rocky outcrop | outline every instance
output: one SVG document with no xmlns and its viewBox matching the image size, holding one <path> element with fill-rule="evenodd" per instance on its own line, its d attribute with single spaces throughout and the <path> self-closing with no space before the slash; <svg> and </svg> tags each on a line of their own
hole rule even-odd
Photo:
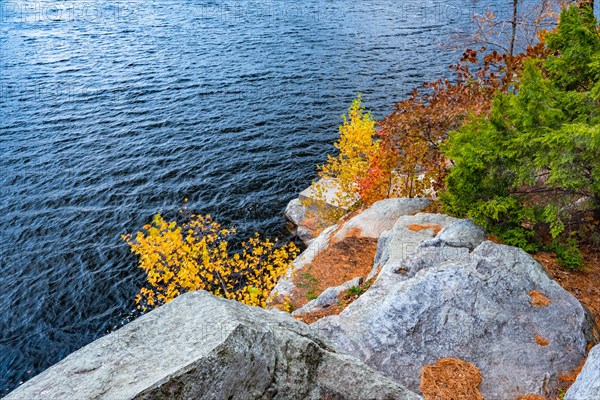
<svg viewBox="0 0 600 400">
<path fill-rule="evenodd" d="M 303 242 L 307 244 L 315 237 L 318 230 L 316 225 L 312 222 L 309 219 L 307 207 L 297 197 L 288 203 L 283 214 L 288 222 L 286 226 L 290 232 L 297 237 Z"/>
<path fill-rule="evenodd" d="M 332 233 L 338 226 L 332 226 L 325 229 L 318 237 L 311 241 L 307 248 L 294 260 L 285 275 L 280 278 L 272 292 L 270 300 L 271 303 L 277 303 L 282 301 L 287 297 L 291 296 L 295 288 L 295 285 L 293 281 L 294 275 L 312 263 L 318 254 L 326 249 L 329 245 Z"/>
<path fill-rule="evenodd" d="M 395 276 L 395 271 L 399 268 L 399 264 L 420 245 L 423 241 L 434 238 L 440 230 L 461 220 L 441 214 L 420 213 L 415 215 L 408 215 L 398 218 L 391 230 L 385 232 L 381 235 L 377 244 L 377 250 L 374 262 L 373 268 L 367 279 L 369 280 L 377 276 L 379 270 L 385 275 Z M 392 280 L 382 280 L 382 284 L 388 283 L 393 283 Z M 385 270 L 381 269 L 385 266 Z"/>
<path fill-rule="evenodd" d="M 392 230 L 381 237 L 376 258 L 376 280 L 370 288 L 339 315 L 324 318 L 311 325 L 334 342 L 338 349 L 356 356 L 389 377 L 418 392 L 421 368 L 445 357 L 454 357 L 471 363 L 481 370 L 484 379 L 479 390 L 487 400 L 514 398 L 519 395 L 532 394 L 546 395 L 556 388 L 558 377 L 576 368 L 585 357 L 587 342 L 593 340 L 589 316 L 579 302 L 550 278 L 536 261 L 522 250 L 485 241 L 484 232 L 472 223 L 436 214 L 418 214 L 399 218 Z M 534 292 L 550 299 L 541 306 L 532 298 Z"/>
<path fill-rule="evenodd" d="M 417 400 L 418 396 L 352 357 L 334 352 L 327 343 L 304 324 L 281 312 L 269 311 L 214 297 L 205 292 L 193 292 L 184 295 L 81 349 L 20 387 L 5 398 L 10 400 L 161 399 L 376 399 L 389 400 L 394 399 Z"/>
<path fill-rule="evenodd" d="M 413 214 L 423 209 L 429 204 L 429 200 L 420 198 L 406 199 L 393 198 L 395 199 L 386 199 L 375 203 L 370 207 L 358 214 L 325 229 L 315 238 L 311 240 L 303 253 L 294 261 L 284 277 L 280 278 L 273 292 L 272 300 L 276 303 L 276 299 L 282 299 L 291 295 L 295 287 L 293 280 L 294 275 L 312 263 L 317 255 L 327 250 L 332 242 L 340 242 L 349 237 L 357 237 L 377 239 L 385 232 L 389 230 L 400 217 Z"/>
<path fill-rule="evenodd" d="M 342 223 L 333 236 L 334 240 L 338 242 L 349 236 L 357 236 L 377 239 L 385 232 L 391 229 L 399 217 L 412 215 L 424 209 L 431 201 L 421 198 L 393 198 L 382 200 L 377 202 L 347 221 Z"/>
<path fill-rule="evenodd" d="M 299 200 L 310 200 L 320 202 L 322 202 L 324 206 L 338 209 L 347 210 L 352 207 L 360 200 L 358 195 L 349 195 L 347 200 L 339 197 L 343 190 L 337 178 L 321 178 L 302 191 L 299 195 Z"/>
<path fill-rule="evenodd" d="M 467 370 L 472 371 L 468 392 L 489 400 L 514 398 L 530 394 L 547 396 L 556 390 L 558 378 L 576 369 L 585 360 L 587 343 L 594 341 L 591 318 L 578 301 L 548 277 L 539 264 L 523 250 L 486 241 L 486 233 L 472 222 L 439 214 L 419 213 L 429 202 L 421 199 L 386 199 L 327 228 L 311 242 L 275 288 L 272 298 L 298 292 L 293 279 L 300 270 L 305 275 L 318 265 L 344 272 L 333 279 L 321 273 L 317 299 L 300 305 L 294 316 L 321 318 L 329 308 L 341 314 L 324 317 L 309 327 L 283 312 L 250 307 L 201 292 L 188 293 L 79 350 L 8 395 L 7 399 L 117 399 L 361 399 L 417 400 L 420 388 L 431 396 L 452 389 L 447 382 Z M 564 399 L 568 400 L 600 399 L 600 347 L 591 350 L 584 368 Z M 342 292 L 361 285 L 362 296 L 357 294 L 338 305 Z M 363 277 L 368 274 L 371 281 L 363 286 Z M 360 271 L 346 267 L 361 265 Z M 347 256 L 357 252 L 361 257 Z"/>
<path fill-rule="evenodd" d="M 589 353 L 586 362 L 573 385 L 569 388 L 563 400 L 596 400 L 600 399 L 600 345 L 596 345 Z"/>
<path fill-rule="evenodd" d="M 329 212 L 345 214 L 348 210 L 348 206 L 340 203 L 335 194 L 340 191 L 334 179 L 327 180 L 321 179 L 299 194 L 298 199 L 292 199 L 288 204 L 284 212 L 284 216 L 288 222 L 288 229 L 307 245 L 319 234 L 325 223 L 323 216 Z M 360 231 L 363 237 L 371 237 L 378 238 L 382 232 L 390 229 L 395 221 L 399 216 L 413 214 L 420 211 L 431 202 L 423 198 L 410 199 L 402 198 L 392 198 L 383 200 L 375 203 L 370 207 L 359 214 L 350 222 L 343 224 L 336 234 L 336 240 L 341 240 L 351 232 Z"/>
</svg>

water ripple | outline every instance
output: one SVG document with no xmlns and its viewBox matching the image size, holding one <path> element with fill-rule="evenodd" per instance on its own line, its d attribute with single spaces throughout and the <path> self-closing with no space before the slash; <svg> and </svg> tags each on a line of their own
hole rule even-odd
<svg viewBox="0 0 600 400">
<path fill-rule="evenodd" d="M 189 209 L 212 214 L 225 223 L 235 223 L 243 235 L 255 230 L 271 235 L 283 236 L 281 212 L 288 200 L 315 178 L 315 164 L 323 162 L 337 131 L 339 117 L 360 90 L 367 106 L 381 116 L 391 111 L 391 105 L 424 80 L 441 76 L 457 55 L 443 49 L 449 33 L 468 21 L 468 8 L 485 2 L 461 0 L 426 0 L 411 3 L 380 0 L 360 3 L 340 0 L 276 0 L 265 2 L 246 0 L 133 0 L 125 2 L 108 0 L 38 1 L 15 0 L 1 3 L 0 56 L 0 181 L 2 192 L 0 199 L 0 394 L 116 326 L 133 306 L 131 301 L 143 278 L 119 234 L 137 230 L 158 211 L 173 218 L 187 197 Z M 434 10 L 449 7 L 465 12 L 445 14 Z"/>
</svg>

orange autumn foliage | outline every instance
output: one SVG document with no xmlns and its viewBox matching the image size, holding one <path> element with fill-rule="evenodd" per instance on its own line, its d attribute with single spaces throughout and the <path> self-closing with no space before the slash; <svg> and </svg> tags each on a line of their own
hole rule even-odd
<svg viewBox="0 0 600 400">
<path fill-rule="evenodd" d="M 398 157 L 397 152 L 383 146 L 379 146 L 376 151 L 371 153 L 369 159 L 369 167 L 363 177 L 356 180 L 357 192 L 363 204 L 369 205 L 375 202 L 389 197 L 392 188 L 393 180 L 393 170 L 397 163 Z"/>
<path fill-rule="evenodd" d="M 415 89 L 410 97 L 395 105 L 395 111 L 388 117 L 376 123 L 370 114 L 363 109 L 360 95 L 354 100 L 340 128 L 340 138 L 335 144 L 338 156 L 328 156 L 327 162 L 319 168 L 319 176 L 329 183 L 333 178 L 339 188 L 336 195 L 340 207 L 327 209 L 318 205 L 325 203 L 327 189 L 316 185 L 317 197 L 306 206 L 316 206 L 322 218 L 329 223 L 335 223 L 344 213 L 386 198 L 395 197 L 425 197 L 436 198 L 438 192 L 444 188 L 451 161 L 446 158 L 441 149 L 449 134 L 470 120 L 489 113 L 495 96 L 499 93 L 514 90 L 526 59 L 533 57 L 544 58 L 548 52 L 543 42 L 545 32 L 540 32 L 539 44 L 528 48 L 526 52 L 511 56 L 493 51 L 483 55 L 486 49 L 466 50 L 459 62 L 449 68 L 455 73 L 454 79 L 444 79 L 424 84 L 420 90 Z"/>
<path fill-rule="evenodd" d="M 423 85 L 422 91 L 414 90 L 409 98 L 397 104 L 393 113 L 378 124 L 381 128 L 380 135 L 389 146 L 397 149 L 399 153 L 399 162 L 396 169 L 398 173 L 399 181 L 396 196 L 414 197 L 431 195 L 443 187 L 448 166 L 448 162 L 440 150 L 440 146 L 448 136 L 449 132 L 457 128 L 470 116 L 477 116 L 489 112 L 492 100 L 497 91 L 505 88 L 509 84 L 503 77 L 506 70 L 504 57 L 497 52 L 493 52 L 483 57 L 482 65 L 473 71 L 472 67 L 480 63 L 478 51 L 468 49 L 458 63 L 450 68 L 456 72 L 456 78 L 452 81 L 445 79 Z"/>
</svg>

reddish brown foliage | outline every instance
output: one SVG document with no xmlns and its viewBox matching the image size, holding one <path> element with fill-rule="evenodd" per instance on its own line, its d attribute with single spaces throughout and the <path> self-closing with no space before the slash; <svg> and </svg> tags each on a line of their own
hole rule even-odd
<svg viewBox="0 0 600 400">
<path fill-rule="evenodd" d="M 502 55 L 495 50 L 481 57 L 480 53 L 486 52 L 485 47 L 479 51 L 468 49 L 459 62 L 450 67 L 456 76 L 452 80 L 444 79 L 424 84 L 420 91 L 415 89 L 409 98 L 395 105 L 395 111 L 378 124 L 380 128 L 378 135 L 382 138 L 386 148 L 398 150 L 398 164 L 395 169 L 400 177 L 394 194 L 398 196 L 411 197 L 430 195 L 443 188 L 449 162 L 440 151 L 440 147 L 447 138 L 449 133 L 458 128 L 469 118 L 484 115 L 490 111 L 493 98 L 498 92 L 513 90 L 517 78 L 523 70 L 524 60 L 529 57 L 546 57 L 548 51 L 543 44 L 539 44 L 516 56 Z"/>
<path fill-rule="evenodd" d="M 591 246 L 586 246 L 581 248 L 584 258 L 586 268 L 580 271 L 567 270 L 560 266 L 555 255 L 551 253 L 538 253 L 533 256 L 539 261 L 545 269 L 554 280 L 578 299 L 581 303 L 587 307 L 595 318 L 596 322 L 600 323 L 600 303 L 598 300 L 600 297 L 600 255 L 597 249 Z"/>
<path fill-rule="evenodd" d="M 369 158 L 369 168 L 363 178 L 357 180 L 357 190 L 362 202 L 367 205 L 369 205 L 377 201 L 390 197 L 390 192 L 392 185 L 392 171 L 397 163 L 398 159 L 398 154 L 396 150 L 385 146 L 384 144 L 371 154 Z"/>
<path fill-rule="evenodd" d="M 369 238 L 350 236 L 339 242 L 332 243 L 324 250 L 317 255 L 312 263 L 299 271 L 293 280 L 296 287 L 292 294 L 290 302 L 294 309 L 298 309 L 307 303 L 311 297 L 318 296 L 327 288 L 337 286 L 356 277 L 366 277 L 371 270 L 378 240 Z"/>
<path fill-rule="evenodd" d="M 539 395 L 533 394 L 527 394 L 529 395 L 521 396 L 517 397 L 517 400 L 547 400 L 547 398 Z"/>
<path fill-rule="evenodd" d="M 394 112 L 380 123 L 380 135 L 389 145 L 399 150 L 400 162 L 398 169 L 401 179 L 399 195 L 410 197 L 418 196 L 431 187 L 436 191 L 442 187 L 446 173 L 447 161 L 439 149 L 440 144 L 447 138 L 448 132 L 458 128 L 469 115 L 480 115 L 488 112 L 495 92 L 507 85 L 501 77 L 503 69 L 501 65 L 504 59 L 499 53 L 493 52 L 483 57 L 483 65 L 473 72 L 471 68 L 479 63 L 478 51 L 468 49 L 459 62 L 451 67 L 457 76 L 454 81 L 445 79 L 423 85 L 422 91 L 414 90 L 409 98 L 397 104 Z"/>
</svg>

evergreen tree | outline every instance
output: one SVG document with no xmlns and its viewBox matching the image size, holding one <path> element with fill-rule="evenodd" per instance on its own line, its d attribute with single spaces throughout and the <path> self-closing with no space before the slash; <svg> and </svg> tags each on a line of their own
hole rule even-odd
<svg viewBox="0 0 600 400">
<path fill-rule="evenodd" d="M 581 9 L 574 6 L 563 11 L 556 31 L 545 36 L 546 46 L 554 53 L 544 60 L 536 58 L 526 60 L 524 70 L 514 91 L 500 94 L 496 97 L 489 117 L 476 118 L 451 134 L 444 153 L 455 163 L 447 179 L 447 191 L 441 196 L 446 209 L 460 216 L 471 216 L 510 243 L 532 251 L 535 247 L 534 232 L 532 228 L 541 224 L 547 226 L 554 239 L 566 238 L 564 225 L 586 212 L 584 205 L 595 212 L 596 218 L 600 218 L 600 40 L 595 19 L 589 7 Z"/>
</svg>

